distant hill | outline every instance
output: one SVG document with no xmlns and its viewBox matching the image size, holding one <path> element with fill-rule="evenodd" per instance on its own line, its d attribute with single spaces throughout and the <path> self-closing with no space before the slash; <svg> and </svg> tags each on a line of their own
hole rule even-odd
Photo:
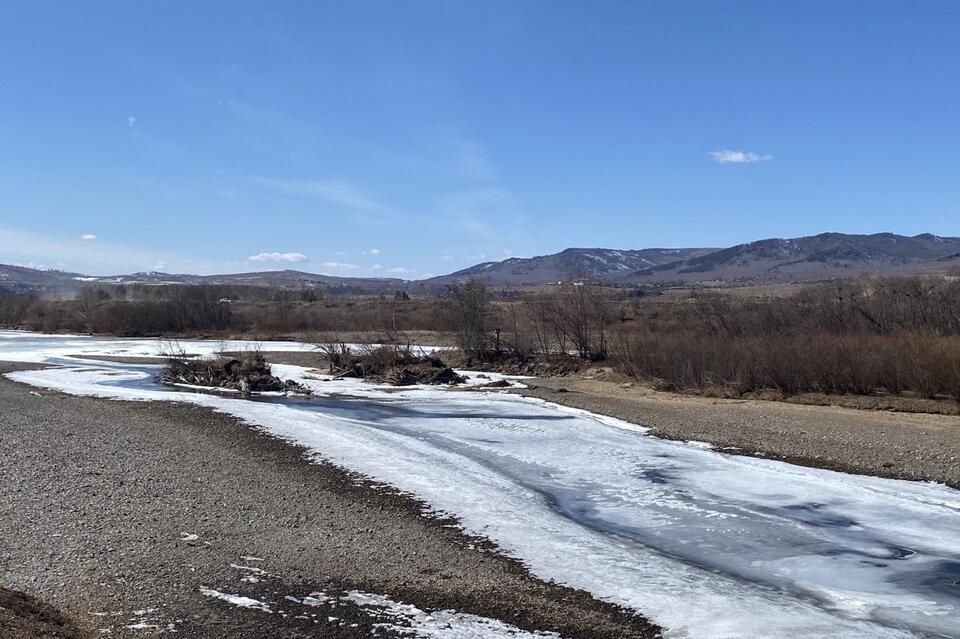
<svg viewBox="0 0 960 639">
<path fill-rule="evenodd" d="M 359 278 L 330 276 L 291 270 L 212 275 L 171 274 L 159 272 L 146 272 L 123 275 L 101 276 L 88 276 L 80 274 L 53 270 L 39 270 L 16 266 L 0 265 L 0 288 L 11 290 L 52 290 L 59 291 L 74 290 L 86 285 L 146 284 L 151 285 L 191 284 L 256 285 L 292 288 L 320 288 L 325 290 L 364 293 L 391 292 L 403 286 L 404 280 L 392 278 Z"/>
<path fill-rule="evenodd" d="M 960 238 L 924 234 L 911 237 L 885 233 L 866 235 L 824 233 L 819 235 L 787 239 L 771 238 L 734 246 L 707 254 L 639 270 L 620 279 L 625 283 L 699 282 L 706 281 L 783 282 L 855 276 L 861 274 L 884 274 L 944 270 L 944 264 L 955 256 L 960 248 Z"/>
<path fill-rule="evenodd" d="M 0 290 L 23 291 L 38 289 L 58 289 L 63 288 L 72 289 L 77 287 L 84 276 L 80 274 L 60 271 L 39 270 L 20 266 L 0 264 Z"/>
<path fill-rule="evenodd" d="M 619 250 L 596 248 L 570 248 L 555 254 L 528 258 L 511 258 L 498 262 L 487 262 L 447 275 L 432 278 L 418 283 L 427 286 L 440 286 L 479 278 L 491 285 L 511 285 L 552 283 L 578 278 L 606 281 L 613 281 L 637 271 L 710 253 L 716 249 L 700 248 Z"/>
<path fill-rule="evenodd" d="M 372 291 L 394 289 L 403 285 L 404 280 L 393 278 L 338 277 L 292 270 L 283 270 L 230 274 L 210 275 L 204 276 L 184 274 L 171 274 L 156 272 L 148 272 L 98 278 L 91 280 L 99 283 L 134 284 L 211 284 L 234 285 L 253 285 L 295 288 L 315 288 L 334 289 L 345 288 Z"/>
<path fill-rule="evenodd" d="M 289 270 L 202 276 L 151 272 L 99 277 L 53 270 L 44 271 L 18 266 L 0 265 L 0 292 L 38 290 L 68 295 L 85 285 L 106 284 L 214 284 L 257 285 L 292 288 L 319 288 L 332 293 L 391 293 L 400 287 L 413 291 L 433 291 L 477 277 L 496 287 L 546 284 L 575 279 L 587 279 L 621 286 L 662 285 L 702 282 L 767 283 L 819 280 L 871 274 L 942 272 L 960 267 L 960 238 L 924 234 L 911 237 L 885 233 L 866 235 L 827 233 L 814 236 L 785 239 L 771 238 L 724 248 L 655 248 L 632 250 L 571 248 L 549 255 L 482 263 L 450 274 L 413 282 L 392 278 L 337 277 Z"/>
</svg>

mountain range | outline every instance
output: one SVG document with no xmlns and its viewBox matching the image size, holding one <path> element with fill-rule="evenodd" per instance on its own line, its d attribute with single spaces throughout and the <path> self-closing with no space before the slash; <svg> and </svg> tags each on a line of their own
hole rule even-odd
<svg viewBox="0 0 960 639">
<path fill-rule="evenodd" d="M 769 283 L 821 280 L 870 274 L 936 273 L 960 268 L 960 238 L 923 234 L 911 237 L 887 233 L 864 235 L 825 233 L 813 236 L 786 239 L 771 238 L 724 248 L 654 248 L 631 250 L 571 248 L 549 255 L 482 263 L 453 273 L 414 282 L 397 279 L 336 277 L 289 270 L 203 276 L 152 272 L 100 277 L 53 270 L 44 271 L 18 266 L 0 265 L 0 288 L 9 291 L 47 290 L 68 293 L 85 285 L 152 284 L 221 284 L 279 286 L 293 288 L 321 288 L 330 292 L 359 293 L 391 292 L 397 289 L 436 290 L 477 277 L 494 286 L 542 285 L 582 278 L 622 286 L 652 285 L 656 286 L 702 282 Z"/>
<path fill-rule="evenodd" d="M 886 233 L 867 235 L 825 233 L 820 235 L 787 239 L 771 238 L 724 248 L 701 248 L 621 250 L 571 248 L 552 255 L 529 258 L 513 258 L 498 262 L 487 262 L 447 275 L 420 282 L 424 286 L 440 286 L 480 278 L 493 285 L 541 284 L 581 278 L 600 281 L 615 285 L 665 285 L 701 282 L 774 283 L 831 279 L 869 274 L 885 274 L 943 272 L 960 265 L 960 238 L 924 234 L 911 237 Z"/>
</svg>

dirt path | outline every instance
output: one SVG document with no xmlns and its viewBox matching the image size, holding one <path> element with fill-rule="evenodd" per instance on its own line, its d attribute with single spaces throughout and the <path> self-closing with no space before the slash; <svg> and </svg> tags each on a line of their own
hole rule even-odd
<svg viewBox="0 0 960 639">
<path fill-rule="evenodd" d="M 367 637 L 378 621 L 368 610 L 343 602 L 305 606 L 302 598 L 317 590 L 336 595 L 352 589 L 382 594 L 427 610 L 448 608 L 495 618 L 529 630 L 555 631 L 570 637 L 653 637 L 657 630 L 633 614 L 597 601 L 585 593 L 538 581 L 517 564 L 434 518 L 424 517 L 416 500 L 367 485 L 334 466 L 306 461 L 304 451 L 204 408 L 174 404 L 117 402 L 41 391 L 0 378 L 0 584 L 50 601 L 95 635 L 117 637 L 153 636 L 172 628 L 178 637 Z M 269 603 L 272 612 L 241 608 L 201 593 L 202 587 Z"/>
<path fill-rule="evenodd" d="M 709 442 L 719 447 L 731 447 L 747 454 L 760 454 L 800 464 L 862 474 L 905 479 L 934 481 L 960 488 L 960 417 L 800 405 L 756 400 L 733 400 L 690 397 L 634 387 L 628 388 L 606 381 L 567 377 L 530 380 L 528 389 L 520 392 L 525 395 L 618 418 L 651 428 L 654 435 L 671 439 Z"/>
</svg>

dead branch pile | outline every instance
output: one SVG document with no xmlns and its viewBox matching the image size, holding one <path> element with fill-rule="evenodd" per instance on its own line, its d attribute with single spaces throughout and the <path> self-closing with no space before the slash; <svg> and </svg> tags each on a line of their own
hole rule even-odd
<svg viewBox="0 0 960 639">
<path fill-rule="evenodd" d="M 338 378 L 352 377 L 399 386 L 422 384 L 445 385 L 465 383 L 466 379 L 444 363 L 440 358 L 424 353 L 415 353 L 408 347 L 389 345 L 378 346 L 368 345 L 352 348 L 342 343 L 321 344 L 320 349 L 329 363 L 329 373 Z"/>
<path fill-rule="evenodd" d="M 282 380 L 272 374 L 271 368 L 260 352 L 244 353 L 239 357 L 219 357 L 211 359 L 170 359 L 168 366 L 156 377 L 159 383 L 170 385 L 189 385 L 238 390 L 243 394 L 270 392 L 291 392 L 301 394 L 310 394 L 310 389 L 292 380 Z"/>
</svg>

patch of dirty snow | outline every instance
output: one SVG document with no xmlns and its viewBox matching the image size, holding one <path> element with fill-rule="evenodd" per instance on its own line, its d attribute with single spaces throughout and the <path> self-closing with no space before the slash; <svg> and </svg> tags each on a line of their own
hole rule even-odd
<svg viewBox="0 0 960 639">
<path fill-rule="evenodd" d="M 261 610 L 266 613 L 272 613 L 270 607 L 265 603 L 255 599 L 239 595 L 223 593 L 213 589 L 207 588 L 201 588 L 200 591 L 203 595 L 224 601 L 238 607 Z"/>
<path fill-rule="evenodd" d="M 491 639 L 506 638 L 519 639 L 552 637 L 559 638 L 557 633 L 540 631 L 534 632 L 526 631 L 498 620 L 476 615 L 447 610 L 427 612 L 413 605 L 398 602 L 384 595 L 366 593 L 357 591 L 349 591 L 342 598 L 372 612 L 384 620 L 377 625 L 381 628 L 407 637 L 454 639 Z"/>
</svg>

